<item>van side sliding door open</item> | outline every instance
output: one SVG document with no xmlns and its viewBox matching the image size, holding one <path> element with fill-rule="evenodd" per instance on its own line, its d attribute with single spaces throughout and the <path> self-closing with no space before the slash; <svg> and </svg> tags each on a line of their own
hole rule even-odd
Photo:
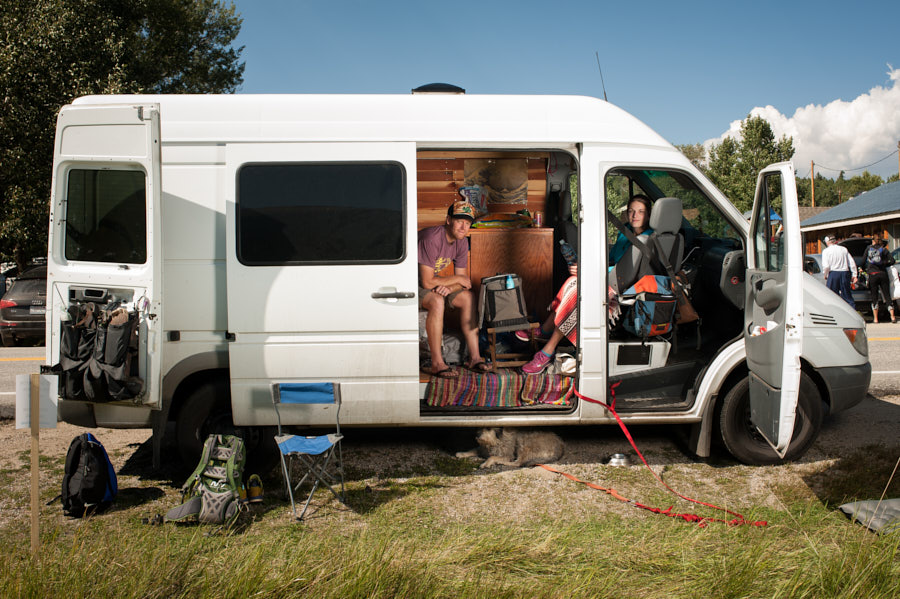
<svg viewBox="0 0 900 599">
<path fill-rule="evenodd" d="M 765 168 L 759 175 L 750 226 L 749 245 L 747 254 L 746 303 L 743 332 L 749 369 L 751 421 L 780 457 L 784 457 L 792 437 L 798 400 L 801 370 L 800 359 L 803 324 L 802 262 L 803 256 L 794 170 L 790 163 L 779 163 Z"/>
</svg>

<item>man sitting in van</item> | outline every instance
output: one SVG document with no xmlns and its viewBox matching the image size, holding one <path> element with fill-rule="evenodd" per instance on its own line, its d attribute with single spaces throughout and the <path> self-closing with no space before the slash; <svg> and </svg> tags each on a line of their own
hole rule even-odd
<svg viewBox="0 0 900 599">
<path fill-rule="evenodd" d="M 449 207 L 445 224 L 422 229 L 418 234 L 419 292 L 419 306 L 427 311 L 426 330 L 431 358 L 431 367 L 422 371 L 441 378 L 454 378 L 459 373 L 445 363 L 441 350 L 445 312 L 459 311 L 461 329 L 468 349 L 469 358 L 465 366 L 472 371 L 481 373 L 489 371 L 489 367 L 480 356 L 475 319 L 475 302 L 471 291 L 472 283 L 467 273 L 468 263 L 468 244 L 466 238 L 475 217 L 474 207 L 466 201 L 457 201 Z"/>
</svg>

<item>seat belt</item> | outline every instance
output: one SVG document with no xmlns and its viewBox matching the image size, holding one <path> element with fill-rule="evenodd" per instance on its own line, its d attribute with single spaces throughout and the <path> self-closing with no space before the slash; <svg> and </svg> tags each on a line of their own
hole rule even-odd
<svg viewBox="0 0 900 599">
<path fill-rule="evenodd" d="M 654 268 L 654 262 L 664 268 L 672 282 L 673 290 L 678 304 L 689 304 L 687 293 L 681 281 L 677 276 L 669 260 L 659 243 L 655 232 L 649 235 L 649 241 L 646 245 L 607 208 L 608 218 L 616 227 L 633 245 L 638 247 Z M 696 348 L 700 350 L 701 342 L 699 324 L 697 330 L 697 343 Z M 677 331 L 673 336 L 673 350 L 677 353 Z M 699 317 L 691 305 L 691 311 L 697 316 L 695 320 L 699 321 Z M 647 247 L 652 245 L 653 250 Z M 677 329 L 677 321 L 674 326 Z"/>
</svg>

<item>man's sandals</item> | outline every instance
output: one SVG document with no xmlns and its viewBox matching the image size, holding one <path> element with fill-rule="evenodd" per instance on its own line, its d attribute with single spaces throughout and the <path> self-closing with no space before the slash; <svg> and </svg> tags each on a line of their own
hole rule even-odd
<svg viewBox="0 0 900 599">
<path fill-rule="evenodd" d="M 467 365 L 466 368 L 471 371 L 478 374 L 483 374 L 487 373 L 492 372 L 491 368 L 485 360 L 480 360 L 470 365 Z"/>
<path fill-rule="evenodd" d="M 459 373 L 455 370 L 449 367 L 434 372 L 429 368 L 422 368 L 421 371 L 422 372 L 433 377 L 438 378 L 450 379 L 457 378 Z"/>
<path fill-rule="evenodd" d="M 421 368 L 422 372 L 436 378 L 452 379 L 458 377 L 459 372 L 450 367 L 448 367 L 435 372 L 428 368 Z M 470 365 L 466 365 L 465 368 L 477 374 L 483 374 L 492 372 L 492 370 L 488 363 L 484 360 L 480 360 Z"/>
</svg>

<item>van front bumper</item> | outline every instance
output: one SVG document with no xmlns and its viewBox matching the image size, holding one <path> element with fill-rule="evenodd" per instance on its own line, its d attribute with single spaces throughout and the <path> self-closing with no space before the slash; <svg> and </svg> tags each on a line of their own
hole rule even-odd
<svg viewBox="0 0 900 599">
<path fill-rule="evenodd" d="M 861 365 L 853 366 L 825 367 L 817 369 L 827 388 L 830 401 L 830 413 L 836 413 L 848 409 L 860 403 L 867 394 L 871 378 L 871 364 L 867 362 Z"/>
</svg>

